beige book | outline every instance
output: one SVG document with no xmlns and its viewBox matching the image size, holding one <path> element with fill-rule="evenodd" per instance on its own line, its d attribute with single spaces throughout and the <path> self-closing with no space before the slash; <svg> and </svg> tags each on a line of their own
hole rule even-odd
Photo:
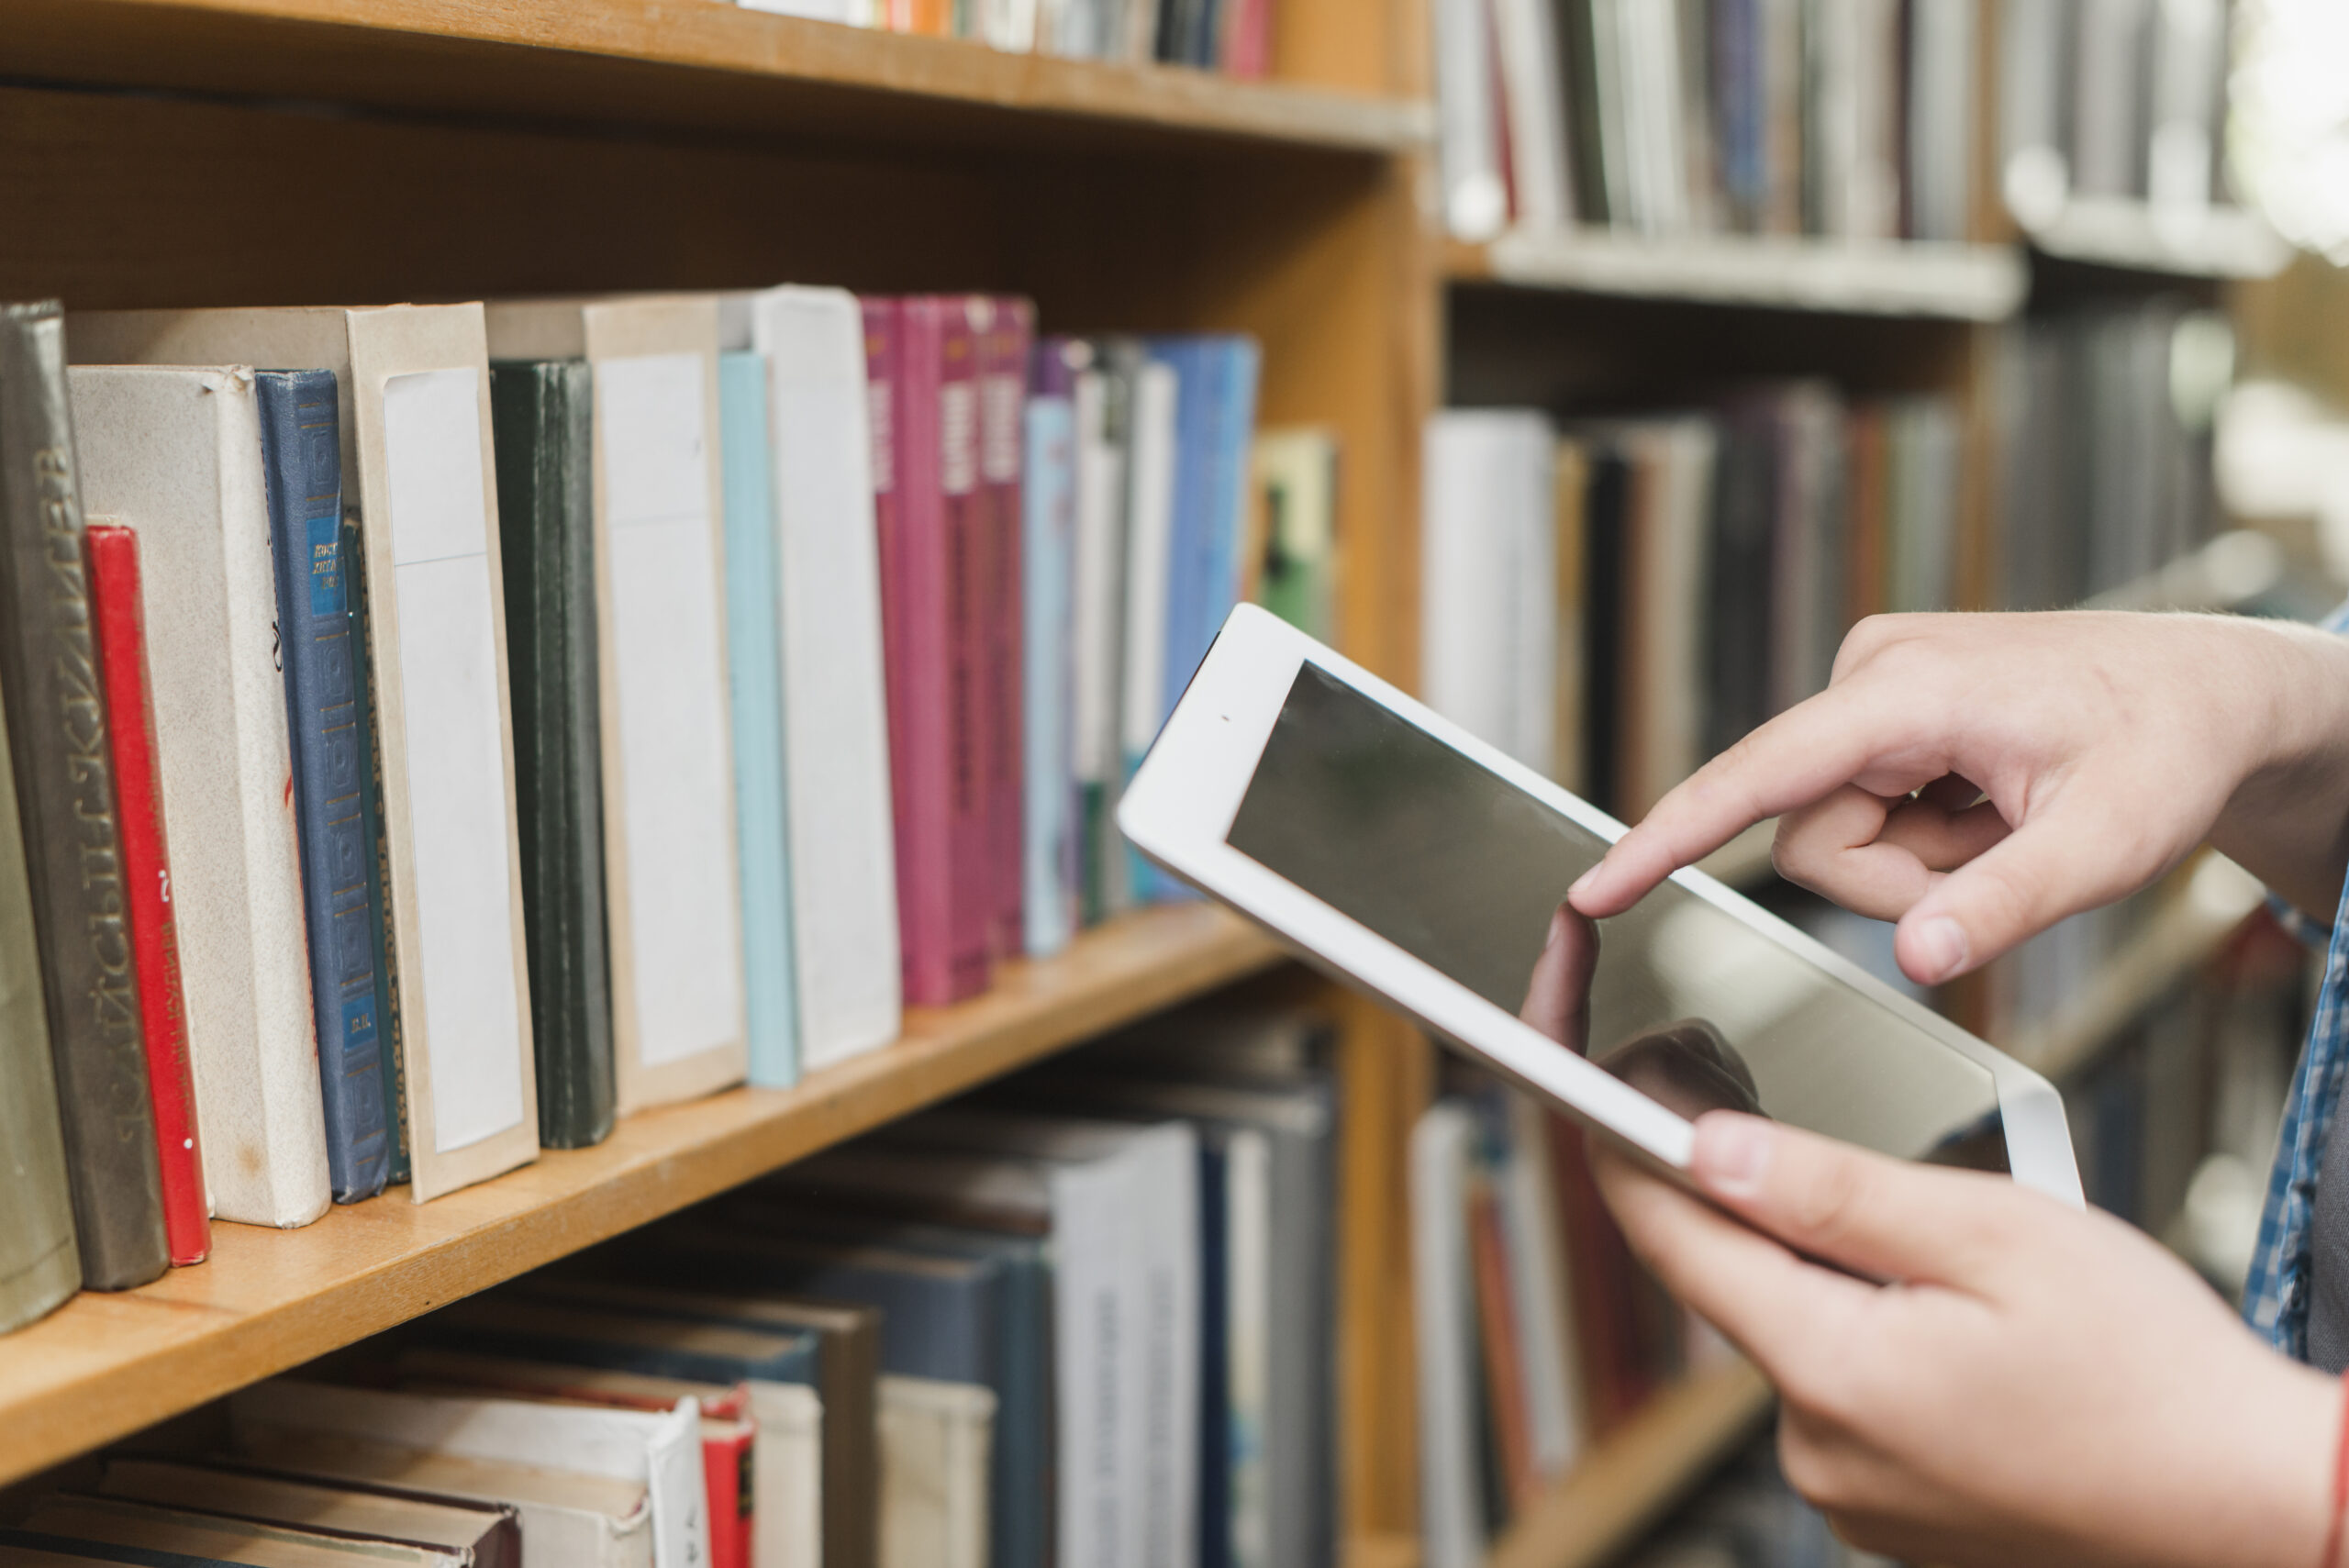
<svg viewBox="0 0 2349 1568">
<path fill-rule="evenodd" d="M 537 1114 L 514 796 L 511 720 L 482 307 L 463 305 L 351 309 L 313 307 L 75 314 L 67 322 L 70 352 L 81 363 L 232 364 L 334 371 L 340 394 L 345 510 L 356 502 L 362 526 L 376 729 L 384 759 L 384 806 L 391 876 L 388 900 L 415 1198 L 424 1200 L 527 1162 L 537 1153 Z"/>
<path fill-rule="evenodd" d="M 230 1519 L 113 1498 L 59 1496 L 40 1504 L 25 1518 L 25 1529 L 72 1540 L 234 1562 L 241 1568 L 467 1568 L 470 1555 L 394 1542 L 353 1540 L 277 1525 Z"/>
<path fill-rule="evenodd" d="M 585 1568 L 654 1568 L 650 1491 L 642 1481 L 437 1452 L 254 1421 L 231 1422 L 232 1452 L 241 1460 L 290 1474 L 398 1487 L 426 1494 L 505 1504 L 515 1507 L 521 1524 L 527 1562 L 546 1562 Z"/>
<path fill-rule="evenodd" d="M 887 1374 L 879 1380 L 877 1420 L 880 1447 L 881 1531 L 879 1561 L 883 1568 L 986 1568 L 989 1525 L 988 1489 L 996 1397 L 985 1386 Z"/>
<path fill-rule="evenodd" d="M 243 368 L 74 367 L 70 373 L 85 511 L 128 526 L 139 538 L 157 757 L 165 813 L 173 829 L 173 892 L 206 1186 L 217 1217 L 243 1223 L 291 1228 L 316 1220 L 329 1206 L 329 1178 L 291 775 L 286 690 L 277 662 L 277 619 L 258 403 L 251 372 Z"/>
<path fill-rule="evenodd" d="M 1586 645 L 1586 506 L 1590 473 L 1587 450 L 1580 441 L 1568 438 L 1557 443 L 1554 464 L 1555 593 L 1553 761 L 1552 776 L 1563 786 L 1580 795 L 1586 787 L 1586 688 L 1588 668 Z"/>
<path fill-rule="evenodd" d="M 593 500 L 606 877 L 618 1114 L 694 1097 L 741 1081 L 747 1068 L 747 1029 L 728 674 L 718 379 L 718 301 L 705 295 L 493 302 L 484 308 L 490 354 L 499 361 L 587 360 L 594 374 Z"/>
</svg>

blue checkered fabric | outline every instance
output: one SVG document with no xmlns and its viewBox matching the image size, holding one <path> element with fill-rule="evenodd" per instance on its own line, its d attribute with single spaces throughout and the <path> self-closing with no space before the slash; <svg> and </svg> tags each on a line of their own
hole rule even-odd
<svg viewBox="0 0 2349 1568">
<path fill-rule="evenodd" d="M 2290 929 L 2326 951 L 2323 981 L 2306 1046 L 2286 1108 L 2260 1229 L 2243 1299 L 2244 1316 L 2253 1327 L 2288 1354 L 2305 1361 L 2311 1253 L 2310 1228 L 2317 1184 L 2349 1062 L 2349 887 L 2344 887 L 2343 904 L 2329 932 L 2318 928 L 2276 900 L 2270 902 Z M 2349 605 L 2344 605 L 2322 623 L 2332 631 L 2349 632 Z"/>
</svg>

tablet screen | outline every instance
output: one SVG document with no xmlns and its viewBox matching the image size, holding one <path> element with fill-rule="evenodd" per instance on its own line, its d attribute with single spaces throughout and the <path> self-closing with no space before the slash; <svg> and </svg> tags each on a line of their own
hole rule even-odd
<svg viewBox="0 0 2349 1568">
<path fill-rule="evenodd" d="M 1671 882 L 1598 928 L 1560 908 L 1568 885 L 1604 854 L 1606 840 L 1308 662 L 1300 667 L 1228 833 L 1229 845 L 1499 1006 L 1572 1043 L 1682 1115 L 1733 1105 L 1902 1158 L 1941 1158 L 2006 1169 L 1992 1073 L 1756 927 Z"/>
</svg>

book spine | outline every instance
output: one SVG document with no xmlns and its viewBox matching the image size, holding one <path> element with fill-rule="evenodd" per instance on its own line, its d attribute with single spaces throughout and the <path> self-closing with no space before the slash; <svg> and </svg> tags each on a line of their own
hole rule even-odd
<svg viewBox="0 0 2349 1568">
<path fill-rule="evenodd" d="M 281 655 L 291 740 L 293 788 L 331 1191 L 336 1202 L 350 1203 L 377 1195 L 386 1183 L 389 1152 L 365 869 L 369 856 L 361 800 L 368 745 L 353 672 L 347 587 L 340 554 L 340 488 L 338 394 L 332 373 L 311 371 L 257 373 Z"/>
<path fill-rule="evenodd" d="M 48 304 L 0 307 L 0 595 L 5 596 L 0 666 L 34 902 L 53 1061 L 83 1283 L 95 1289 L 125 1289 L 156 1278 L 169 1262 L 123 869 L 105 693 L 90 617 L 84 528 L 76 481 L 65 380 L 62 309 Z"/>
<path fill-rule="evenodd" d="M 616 1083 L 606 929 L 600 725 L 592 506 L 592 374 L 584 361 L 493 365 L 490 390 L 514 729 L 519 849 L 525 895 L 526 960 L 533 1018 L 544 1020 L 535 1054 L 540 1143 L 552 1148 L 587 1147 L 607 1136 L 615 1118 Z"/>
<path fill-rule="evenodd" d="M 988 677 L 988 629 L 991 521 L 981 484 L 980 335 L 966 306 L 936 300 L 940 327 L 934 451 L 941 513 L 946 648 L 949 655 L 946 717 L 951 949 L 957 985 L 974 993 L 987 984 L 995 907 L 990 777 L 996 685 Z"/>
<path fill-rule="evenodd" d="M 131 931 L 136 953 L 168 1251 L 173 1265 L 193 1264 L 209 1253 L 209 1221 L 189 1054 L 161 793 L 155 765 L 155 734 L 149 688 L 137 537 L 127 526 L 91 525 L 89 530 L 93 598 L 110 714 Z"/>
<path fill-rule="evenodd" d="M 1023 836 L 1025 951 L 1031 957 L 1048 956 L 1063 949 L 1076 924 L 1079 875 L 1073 823 L 1077 801 L 1071 721 L 1074 712 L 1073 657 L 1076 511 L 1073 384 L 1059 344 L 1049 344 L 1040 355 L 1025 414 L 1022 513 L 1023 726 Z"/>
<path fill-rule="evenodd" d="M 703 1426 L 702 1445 L 710 1547 L 710 1568 L 751 1568 L 755 1528 L 753 1474 L 754 1426 L 745 1421 L 721 1426 L 706 1420 Z"/>
<path fill-rule="evenodd" d="M 1023 644 L 1023 467 L 1027 368 L 1033 334 L 1033 306 L 1020 297 L 974 301 L 974 322 L 983 321 L 978 354 L 980 485 L 986 539 L 979 556 L 983 577 L 984 693 L 986 724 L 982 741 L 986 762 L 987 855 L 994 895 L 989 928 L 989 950 L 998 960 L 1019 956 L 1025 951 Z"/>
<path fill-rule="evenodd" d="M 380 728 L 373 699 L 369 606 L 363 529 L 355 513 L 341 521 L 338 554 L 346 574 L 356 706 L 365 728 L 369 753 L 361 794 L 363 841 L 369 847 L 368 901 L 383 1078 L 387 1099 L 387 1185 L 407 1183 L 412 1177 L 412 1145 L 397 980 L 398 957 L 390 916 L 391 878 L 388 835 L 383 806 L 384 763 Z"/>
<path fill-rule="evenodd" d="M 886 377 L 891 506 L 884 510 L 882 564 L 905 995 L 909 1003 L 939 1006 L 974 995 L 987 984 L 985 852 L 974 726 L 972 546 L 975 483 L 975 400 L 970 334 L 952 331 L 943 301 L 921 296 L 896 302 L 887 336 L 892 352 L 872 373 L 877 389 Z"/>
</svg>

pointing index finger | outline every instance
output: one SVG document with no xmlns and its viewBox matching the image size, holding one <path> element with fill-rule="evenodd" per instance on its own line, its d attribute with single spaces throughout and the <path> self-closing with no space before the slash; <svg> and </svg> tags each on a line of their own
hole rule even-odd
<svg viewBox="0 0 2349 1568">
<path fill-rule="evenodd" d="M 1753 824 L 1812 803 L 1854 779 L 1897 738 L 1881 733 L 1886 721 L 1898 722 L 1898 709 L 1883 713 L 1847 685 L 1830 688 L 1757 728 L 1669 792 L 1569 892 L 1569 901 L 1582 914 L 1598 919 L 1626 910 L 1675 871 L 1718 849 Z"/>
</svg>

